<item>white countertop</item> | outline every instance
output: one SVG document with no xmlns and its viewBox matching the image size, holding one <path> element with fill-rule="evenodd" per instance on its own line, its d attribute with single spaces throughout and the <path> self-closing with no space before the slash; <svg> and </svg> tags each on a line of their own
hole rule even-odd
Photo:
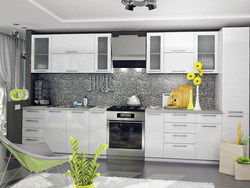
<svg viewBox="0 0 250 188">
<path fill-rule="evenodd" d="M 185 108 L 171 108 L 167 109 L 165 108 L 159 107 L 155 109 L 150 108 L 152 107 L 147 107 L 145 111 L 146 112 L 150 112 L 167 113 L 186 113 L 203 114 L 222 114 L 222 111 L 217 109 L 202 109 L 201 111 L 189 110 Z"/>
</svg>

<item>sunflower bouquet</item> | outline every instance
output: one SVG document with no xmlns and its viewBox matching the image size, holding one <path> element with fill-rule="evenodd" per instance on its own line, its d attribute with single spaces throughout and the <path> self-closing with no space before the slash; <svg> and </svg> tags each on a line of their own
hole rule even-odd
<svg viewBox="0 0 250 188">
<path fill-rule="evenodd" d="M 197 70 L 197 74 L 195 76 L 195 73 L 191 72 L 190 71 L 187 75 L 187 79 L 190 80 L 190 86 L 192 85 L 192 81 L 193 79 L 193 83 L 197 86 L 197 90 L 196 103 L 194 111 L 195 110 L 201 110 L 199 103 L 198 94 L 198 87 L 201 82 L 201 77 L 203 74 L 203 72 L 201 68 L 202 68 L 202 64 L 200 62 L 196 62 L 194 65 L 194 69 Z M 193 109 L 193 106 L 192 101 L 190 96 L 190 101 L 187 109 Z"/>
</svg>

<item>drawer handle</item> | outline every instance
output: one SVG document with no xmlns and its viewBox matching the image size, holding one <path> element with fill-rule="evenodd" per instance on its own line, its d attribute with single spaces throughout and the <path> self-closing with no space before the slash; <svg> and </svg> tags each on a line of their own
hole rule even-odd
<svg viewBox="0 0 250 188">
<path fill-rule="evenodd" d="M 208 125 L 202 125 L 202 127 L 218 127 L 214 125 L 213 126 L 211 125 L 212 126 Z"/>
<path fill-rule="evenodd" d="M 76 70 L 66 70 L 66 72 L 74 72 L 72 73 L 77 72 L 79 71 Z"/>
<path fill-rule="evenodd" d="M 185 72 L 185 70 L 173 70 L 170 72 Z"/>
<path fill-rule="evenodd" d="M 37 112 L 39 111 L 29 110 L 26 112 Z"/>
<path fill-rule="evenodd" d="M 243 116 L 237 115 L 239 116 L 235 115 L 228 115 L 228 117 L 245 117 Z"/>
<path fill-rule="evenodd" d="M 173 116 L 187 116 L 187 114 L 173 114 Z"/>
<path fill-rule="evenodd" d="M 173 124 L 173 126 L 186 126 L 188 125 L 183 125 Z"/>
<path fill-rule="evenodd" d="M 187 135 L 173 135 L 171 136 L 178 137 L 187 137 Z"/>
<path fill-rule="evenodd" d="M 243 111 L 228 111 L 228 113 L 243 113 Z"/>
<path fill-rule="evenodd" d="M 26 120 L 26 122 L 38 122 L 38 120 Z"/>
<path fill-rule="evenodd" d="M 104 112 L 90 112 L 93 114 L 104 114 Z"/>
<path fill-rule="evenodd" d="M 38 139 L 24 139 L 27 141 L 38 141 Z"/>
<path fill-rule="evenodd" d="M 73 111 L 70 113 L 85 113 L 82 111 Z"/>
<path fill-rule="evenodd" d="M 160 114 L 147 114 L 150 115 L 162 115 Z"/>
<path fill-rule="evenodd" d="M 61 111 L 50 111 L 48 112 L 55 113 L 61 113 Z"/>
<path fill-rule="evenodd" d="M 68 54 L 78 53 L 78 51 L 66 51 L 67 55 Z"/>
<path fill-rule="evenodd" d="M 185 145 L 174 145 L 171 147 L 188 147 Z"/>
<path fill-rule="evenodd" d="M 172 50 L 172 52 L 185 52 L 187 50 Z"/>
<path fill-rule="evenodd" d="M 203 72 L 215 72 L 212 70 L 203 70 Z"/>
<path fill-rule="evenodd" d="M 216 115 L 201 115 L 203 116 L 212 117 L 216 117 Z"/>
<path fill-rule="evenodd" d="M 39 131 L 36 129 L 26 129 L 26 131 Z"/>
</svg>

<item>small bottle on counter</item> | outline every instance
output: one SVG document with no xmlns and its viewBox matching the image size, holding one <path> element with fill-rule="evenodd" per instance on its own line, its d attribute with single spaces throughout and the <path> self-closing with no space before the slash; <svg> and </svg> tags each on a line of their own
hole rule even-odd
<svg viewBox="0 0 250 188">
<path fill-rule="evenodd" d="M 86 106 L 87 106 L 88 100 L 86 96 L 85 96 L 83 100 L 83 105 Z"/>
</svg>

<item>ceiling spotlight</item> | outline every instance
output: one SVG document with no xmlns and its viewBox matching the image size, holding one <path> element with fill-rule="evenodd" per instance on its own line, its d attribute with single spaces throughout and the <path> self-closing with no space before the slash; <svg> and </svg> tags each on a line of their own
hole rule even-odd
<svg viewBox="0 0 250 188">
<path fill-rule="evenodd" d="M 140 6 L 139 7 L 145 6 L 148 7 L 148 10 L 152 10 L 157 8 L 156 4 L 157 0 L 121 0 L 121 2 L 125 5 L 125 9 L 128 10 L 133 11 L 134 7 Z"/>
<path fill-rule="evenodd" d="M 17 26 L 20 25 L 16 23 L 12 24 L 16 27 L 16 30 L 11 30 L 11 35 L 15 38 L 20 38 L 21 34 L 17 29 Z"/>
</svg>

